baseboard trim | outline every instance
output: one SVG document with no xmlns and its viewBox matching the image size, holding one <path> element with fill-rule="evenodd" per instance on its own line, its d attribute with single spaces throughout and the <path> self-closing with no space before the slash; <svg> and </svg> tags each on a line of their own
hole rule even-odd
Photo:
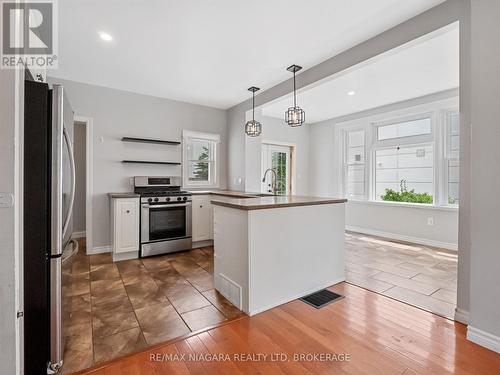
<svg viewBox="0 0 500 375">
<path fill-rule="evenodd" d="M 469 312 L 461 309 L 459 308 L 457 308 L 455 309 L 454 320 L 464 324 L 467 325 L 469 321 Z"/>
<path fill-rule="evenodd" d="M 307 295 L 315 292 L 329 287 L 345 281 L 345 277 L 343 276 L 339 278 L 328 282 L 316 287 L 310 289 L 301 293 L 281 300 L 277 302 L 270 305 L 251 310 L 247 311 L 249 312 L 243 311 L 250 316 L 253 316 L 278 306 L 292 301 L 298 299 Z"/>
<path fill-rule="evenodd" d="M 204 247 L 213 246 L 213 240 L 203 240 L 205 241 L 201 241 L 193 242 L 192 247 L 192 249 Z"/>
<path fill-rule="evenodd" d="M 500 353 L 500 337 L 496 336 L 492 334 L 469 325 L 467 328 L 467 339 L 479 345 L 496 352 L 496 353 Z"/>
<path fill-rule="evenodd" d="M 91 255 L 103 253 L 107 253 L 112 251 L 111 246 L 109 245 L 107 246 L 95 247 L 91 250 L 87 250 L 87 255 Z"/>
<path fill-rule="evenodd" d="M 442 248 L 449 250 L 457 251 L 458 247 L 457 244 L 437 241 L 428 239 L 386 232 L 364 228 L 354 226 L 346 225 L 346 230 L 350 231 L 355 232 L 387 238 L 397 240 L 419 244 L 429 246 L 435 247 Z"/>
<path fill-rule="evenodd" d="M 73 232 L 71 236 L 72 239 L 77 239 L 86 237 L 86 231 L 81 231 L 79 232 Z"/>
</svg>

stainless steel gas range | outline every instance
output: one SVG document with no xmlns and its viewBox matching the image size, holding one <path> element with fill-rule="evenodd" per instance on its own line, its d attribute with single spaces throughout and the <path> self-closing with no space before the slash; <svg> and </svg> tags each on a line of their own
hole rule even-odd
<svg viewBox="0 0 500 375">
<path fill-rule="evenodd" d="M 175 176 L 155 177 L 135 176 L 134 180 L 135 192 L 140 194 L 141 215 L 140 220 L 140 235 L 141 239 L 140 256 L 143 257 L 192 249 L 192 209 L 191 194 L 181 190 L 181 184 L 180 177 Z"/>
</svg>

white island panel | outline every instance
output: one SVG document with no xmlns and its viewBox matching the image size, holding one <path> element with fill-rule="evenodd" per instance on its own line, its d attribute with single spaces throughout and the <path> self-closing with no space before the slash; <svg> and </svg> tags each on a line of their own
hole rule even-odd
<svg viewBox="0 0 500 375">
<path fill-rule="evenodd" d="M 215 288 L 229 300 L 234 305 L 244 312 L 248 312 L 248 212 L 220 206 L 214 206 L 214 280 Z M 234 288 L 240 289 L 240 296 L 234 296 Z"/>
<path fill-rule="evenodd" d="M 345 240 L 344 230 L 345 226 L 345 204 L 318 205 L 249 211 L 249 314 L 253 315 L 345 280 L 344 246 Z"/>
<path fill-rule="evenodd" d="M 344 257 L 345 203 L 336 203 L 274 208 L 258 210 L 247 210 L 217 205 L 214 206 L 214 246 L 215 250 L 214 269 L 215 287 L 235 305 L 248 314 L 253 315 L 279 305 L 345 280 Z"/>
</svg>

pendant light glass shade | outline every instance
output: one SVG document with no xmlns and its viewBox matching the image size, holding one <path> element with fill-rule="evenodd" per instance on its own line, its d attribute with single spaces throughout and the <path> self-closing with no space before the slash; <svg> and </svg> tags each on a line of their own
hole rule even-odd
<svg viewBox="0 0 500 375">
<path fill-rule="evenodd" d="M 247 90 L 252 92 L 253 93 L 252 100 L 252 120 L 247 121 L 246 125 L 245 126 L 245 134 L 251 137 L 256 137 L 260 135 L 262 131 L 262 124 L 259 122 L 255 120 L 255 92 L 261 89 L 258 88 L 253 86 Z"/>
<path fill-rule="evenodd" d="M 292 65 L 286 69 L 294 74 L 293 80 L 293 94 L 294 100 L 293 107 L 288 108 L 288 109 L 285 113 L 285 122 L 291 127 L 298 127 L 302 125 L 305 121 L 305 111 L 296 105 L 296 82 L 295 73 L 303 68 L 297 65 L 296 65 Z"/>
<path fill-rule="evenodd" d="M 305 113 L 299 106 L 289 107 L 288 109 L 285 113 L 285 122 L 291 127 L 298 127 L 302 125 L 305 121 Z"/>
<path fill-rule="evenodd" d="M 254 120 L 250 120 L 246 123 L 245 128 L 245 132 L 247 135 L 252 137 L 256 137 L 260 135 L 262 131 L 262 124 L 259 122 Z"/>
</svg>

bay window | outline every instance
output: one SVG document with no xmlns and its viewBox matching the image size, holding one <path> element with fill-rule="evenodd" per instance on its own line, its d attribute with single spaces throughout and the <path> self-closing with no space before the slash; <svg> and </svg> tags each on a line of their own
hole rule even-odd
<svg viewBox="0 0 500 375">
<path fill-rule="evenodd" d="M 375 150 L 375 196 L 376 200 L 392 201 L 399 201 L 415 203 L 433 203 L 434 179 L 434 153 L 432 144 L 424 144 L 420 145 L 415 145 L 397 146 L 384 149 Z"/>
<path fill-rule="evenodd" d="M 348 198 L 362 198 L 366 195 L 365 184 L 365 130 L 358 130 L 356 131 L 351 131 L 347 132 L 347 156 L 346 171 L 347 187 L 346 189 Z"/>
<path fill-rule="evenodd" d="M 446 150 L 446 159 L 447 169 L 446 173 L 447 183 L 447 195 L 448 203 L 452 205 L 457 205 L 459 201 L 459 146 L 460 140 L 459 113 L 456 111 L 449 111 L 446 115 L 446 133 L 447 137 Z"/>
<path fill-rule="evenodd" d="M 458 204 L 459 168 L 459 115 L 457 110 L 436 109 L 427 113 L 405 116 L 392 120 L 374 122 L 367 118 L 354 121 L 342 127 L 343 141 L 343 188 L 346 199 L 441 206 Z"/>
</svg>

